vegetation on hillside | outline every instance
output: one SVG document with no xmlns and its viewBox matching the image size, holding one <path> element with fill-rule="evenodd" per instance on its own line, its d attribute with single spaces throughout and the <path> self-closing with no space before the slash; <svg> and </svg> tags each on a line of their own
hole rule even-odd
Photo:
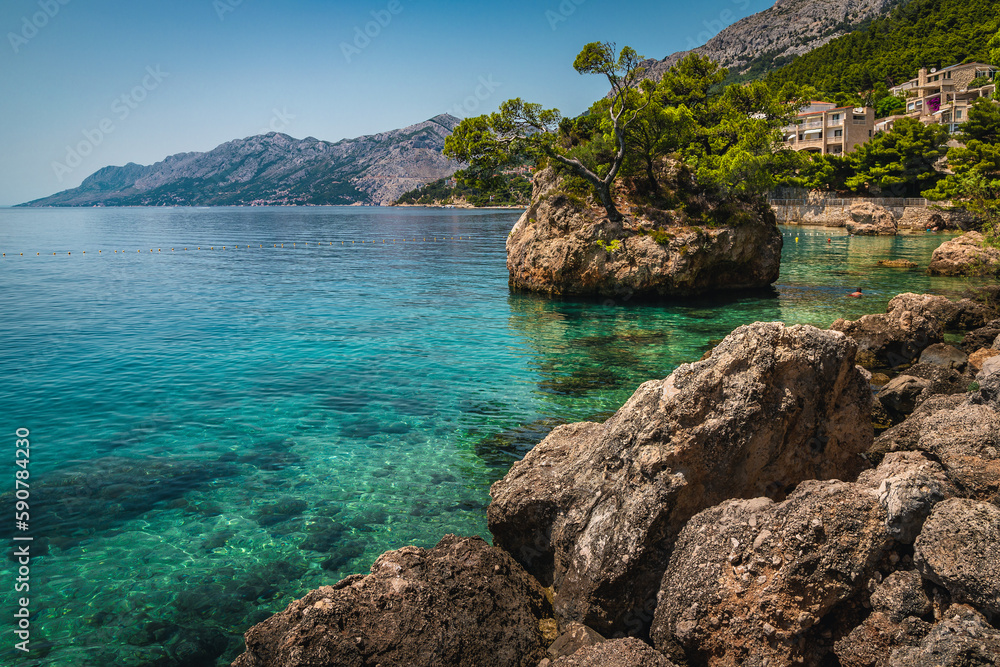
<svg viewBox="0 0 1000 667">
<path fill-rule="evenodd" d="M 815 87 L 819 94 L 839 103 L 895 104 L 888 97 L 888 88 L 916 77 L 920 67 L 945 67 L 953 64 L 972 61 L 991 62 L 990 41 L 998 29 L 997 3 L 993 0 L 912 0 L 862 29 L 838 38 L 767 74 L 766 79 L 775 88 L 787 84 Z M 880 115 L 888 115 L 889 109 L 879 109 Z"/>
<path fill-rule="evenodd" d="M 460 182 L 449 184 L 451 179 L 441 179 L 404 193 L 395 203 L 399 205 L 448 205 L 462 202 L 475 206 L 522 206 L 527 204 L 530 199 L 532 186 L 530 180 L 521 174 L 503 174 L 501 178 L 487 189 L 482 189 Z"/>
<path fill-rule="evenodd" d="M 496 113 L 464 120 L 446 141 L 444 154 L 470 165 L 455 175 L 459 181 L 477 186 L 490 183 L 506 166 L 532 160 L 537 166 L 551 165 L 563 174 L 567 200 L 601 205 L 611 220 L 621 218 L 616 198 L 623 198 L 631 204 L 658 210 L 682 208 L 696 216 L 707 212 L 729 222 L 742 203 L 756 203 L 774 184 L 774 176 L 789 158 L 782 148 L 781 128 L 791 120 L 803 100 L 773 89 L 763 82 L 720 87 L 728 72 L 706 58 L 691 53 L 667 72 L 659 82 L 641 80 L 640 57 L 627 46 L 618 54 L 613 44 L 592 43 L 583 48 L 574 65 L 578 72 L 604 74 L 612 85 L 612 96 L 595 102 L 587 113 L 576 118 L 563 118 L 557 110 L 515 99 L 504 102 Z"/>
<path fill-rule="evenodd" d="M 949 200 L 962 206 L 979 217 L 983 222 L 983 231 L 989 244 L 1000 247 L 1000 108 L 987 100 L 978 100 L 969 111 L 969 118 L 960 128 L 958 138 L 964 146 L 949 149 L 947 156 L 949 170 L 953 173 L 939 180 L 934 187 L 924 193 L 927 198 L 940 201 Z"/>
</svg>

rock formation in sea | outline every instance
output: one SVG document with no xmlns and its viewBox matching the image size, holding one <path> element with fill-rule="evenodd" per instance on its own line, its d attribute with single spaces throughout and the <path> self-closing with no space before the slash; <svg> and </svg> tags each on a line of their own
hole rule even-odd
<svg viewBox="0 0 1000 667">
<path fill-rule="evenodd" d="M 1000 276 L 1000 249 L 984 246 L 984 236 L 979 232 L 969 232 L 944 243 L 934 250 L 928 271 L 932 275 L 955 276 Z"/>
<path fill-rule="evenodd" d="M 872 235 L 893 236 L 897 234 L 898 224 L 893 214 L 883 207 L 865 202 L 852 205 L 849 212 L 851 218 L 846 224 L 846 229 L 850 234 L 859 235 Z"/>
<path fill-rule="evenodd" d="M 532 202 L 511 231 L 506 244 L 510 288 L 556 295 L 587 295 L 622 300 L 638 297 L 681 297 L 712 292 L 767 287 L 778 278 L 782 240 L 771 209 L 764 202 L 727 207 L 702 197 L 703 215 L 696 218 L 678 209 L 665 210 L 622 202 L 623 221 L 609 221 L 603 209 L 591 207 L 580 196 L 567 190 L 565 179 L 549 168 L 535 176 Z M 716 220 L 707 224 L 702 218 Z"/>
<path fill-rule="evenodd" d="M 874 323 L 839 331 L 762 322 L 738 328 L 700 362 L 682 365 L 666 379 L 648 382 L 607 422 L 560 425 L 493 487 L 488 517 L 496 547 L 475 538 L 446 537 L 431 551 L 410 547 L 383 554 L 367 576 L 356 575 L 310 593 L 246 633 L 247 648 L 236 667 L 387 664 L 570 667 L 773 667 L 777 666 L 908 667 L 1000 665 L 1000 354 L 973 364 L 974 355 L 1000 347 L 997 312 L 988 304 L 904 293 Z M 906 324 L 913 331 L 961 333 L 977 351 L 932 343 L 877 378 L 886 394 L 872 401 L 872 375 L 856 365 L 858 349 L 877 350 Z M 895 424 L 873 439 L 872 419 L 883 401 L 895 406 Z"/>
</svg>

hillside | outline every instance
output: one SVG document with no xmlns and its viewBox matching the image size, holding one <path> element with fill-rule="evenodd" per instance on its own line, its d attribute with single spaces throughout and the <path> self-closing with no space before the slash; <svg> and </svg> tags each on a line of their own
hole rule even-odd
<svg viewBox="0 0 1000 667">
<path fill-rule="evenodd" d="M 920 67 L 941 67 L 972 60 L 989 62 L 987 43 L 997 31 L 1000 6 L 995 0 L 915 0 L 893 11 L 890 15 L 873 21 L 865 29 L 839 38 L 801 57 L 768 75 L 768 80 L 780 85 L 786 82 L 813 86 L 823 93 L 831 94 L 842 93 L 853 94 L 874 88 L 880 84 L 891 86 L 915 77 Z"/>
<path fill-rule="evenodd" d="M 798 56 L 809 52 L 839 36 L 849 32 L 884 14 L 906 0 L 777 0 L 772 7 L 738 21 L 720 31 L 703 45 L 691 50 L 718 62 L 729 69 L 734 78 L 751 76 L 765 72 Z M 659 61 L 646 61 L 647 76 L 657 78 L 690 51 L 681 51 L 673 54 Z"/>
<path fill-rule="evenodd" d="M 22 206 L 112 206 L 296 204 L 309 205 L 340 204 L 391 204 L 402 194 L 431 181 L 451 175 L 458 166 L 442 155 L 444 141 L 460 120 L 445 113 L 407 128 L 331 143 L 310 137 L 300 140 L 276 132 L 228 142 L 208 152 L 180 153 L 148 166 L 130 163 L 122 167 L 106 167 L 87 177 L 79 187 L 30 202 Z"/>
</svg>

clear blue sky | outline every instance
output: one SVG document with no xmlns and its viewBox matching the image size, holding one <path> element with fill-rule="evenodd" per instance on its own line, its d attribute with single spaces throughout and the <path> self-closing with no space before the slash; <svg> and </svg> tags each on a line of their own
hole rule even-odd
<svg viewBox="0 0 1000 667">
<path fill-rule="evenodd" d="M 208 150 L 226 141 L 276 129 L 298 138 L 312 136 L 331 141 L 403 127 L 476 100 L 460 109 L 469 116 L 494 110 L 501 101 L 519 96 L 575 116 L 606 91 L 606 81 L 578 75 L 570 65 L 584 43 L 611 40 L 655 58 L 702 43 L 725 24 L 770 6 L 769 0 L 638 1 L 618 0 L 513 0 L 502 2 L 391 0 L 347 2 L 302 0 L 3 0 L 0 10 L 0 148 L 0 205 L 16 204 L 79 185 L 83 178 L 105 165 L 149 164 L 173 153 Z M 87 155 L 67 156 L 79 145 Z M 375 37 L 356 38 L 366 28 Z"/>
</svg>

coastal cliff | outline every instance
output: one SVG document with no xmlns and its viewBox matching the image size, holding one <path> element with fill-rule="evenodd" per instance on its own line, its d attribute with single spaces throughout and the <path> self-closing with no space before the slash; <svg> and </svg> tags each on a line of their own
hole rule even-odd
<svg viewBox="0 0 1000 667">
<path fill-rule="evenodd" d="M 665 379 L 647 382 L 605 423 L 578 423 L 558 427 L 492 488 L 488 519 L 496 545 L 447 535 L 434 550 L 406 548 L 380 556 L 368 575 L 356 575 L 313 592 L 249 631 L 237 667 L 401 664 L 512 665 L 677 666 L 873 665 L 886 666 L 1000 664 L 1000 507 L 1000 326 L 994 293 L 982 302 L 904 293 L 891 301 L 886 313 L 824 329 L 761 322 L 737 328 L 699 362 L 682 365 Z M 903 402 L 889 384 L 896 382 L 922 389 Z M 944 331 L 963 336 L 962 351 L 939 342 Z M 895 410 L 894 425 L 873 427 L 888 406 Z"/>
<path fill-rule="evenodd" d="M 724 212 L 718 203 L 703 200 L 704 209 L 696 216 L 677 207 L 670 210 L 623 202 L 623 220 L 611 222 L 601 209 L 590 206 L 582 197 L 568 190 L 565 179 L 551 168 L 541 171 L 535 178 L 531 203 L 510 232 L 506 246 L 510 288 L 563 296 L 595 296 L 626 299 L 633 297 L 680 297 L 720 291 L 767 287 L 778 278 L 782 241 L 773 213 L 766 204 L 747 204 Z"/>
</svg>

